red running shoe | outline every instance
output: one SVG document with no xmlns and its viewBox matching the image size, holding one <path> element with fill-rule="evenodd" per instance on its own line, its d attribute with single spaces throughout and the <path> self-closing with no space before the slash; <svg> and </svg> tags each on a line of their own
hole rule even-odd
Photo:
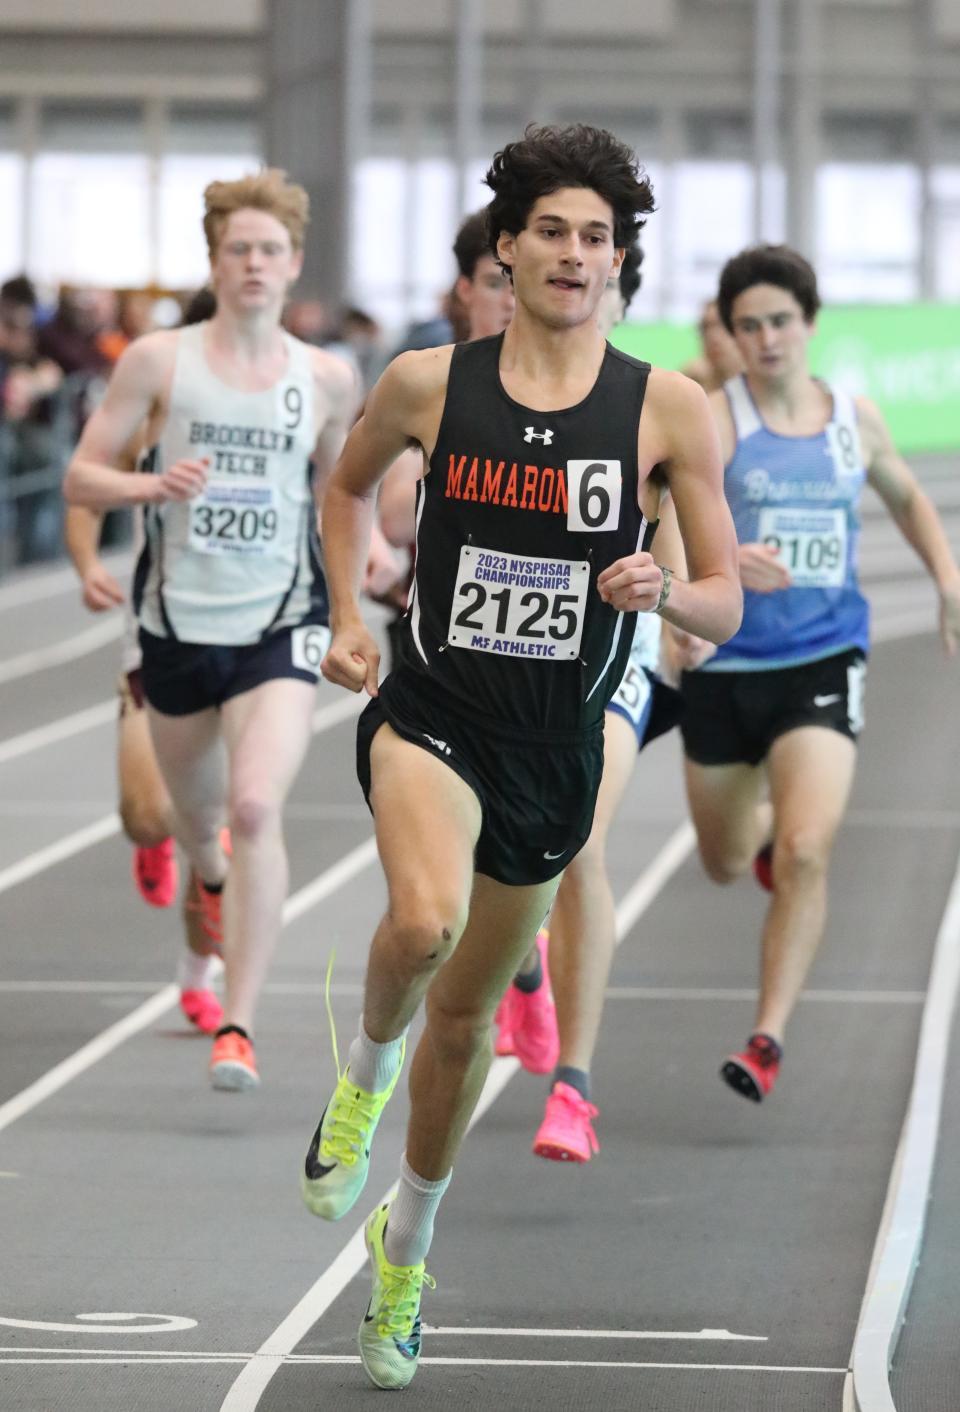
<svg viewBox="0 0 960 1412">
<path fill-rule="evenodd" d="M 133 875 L 138 891 L 145 902 L 154 907 L 163 908 L 171 906 L 176 897 L 178 885 L 178 868 L 173 837 L 168 837 L 154 847 L 135 847 L 133 855 Z"/>
<path fill-rule="evenodd" d="M 773 853 L 773 844 L 767 844 L 756 855 L 753 864 L 754 875 L 759 885 L 768 892 L 772 892 L 774 888 L 772 867 Z"/>
<path fill-rule="evenodd" d="M 743 1096 L 759 1104 L 771 1091 L 776 1083 L 783 1054 L 782 1046 L 775 1040 L 764 1033 L 755 1033 L 750 1038 L 744 1051 L 729 1056 L 720 1069 L 720 1075 L 728 1085 Z"/>
<path fill-rule="evenodd" d="M 585 1163 L 599 1150 L 599 1144 L 592 1126 L 592 1119 L 598 1116 L 598 1110 L 570 1085 L 559 1081 L 554 1084 L 546 1103 L 544 1119 L 536 1135 L 532 1150 L 534 1154 L 551 1160 Z"/>
</svg>

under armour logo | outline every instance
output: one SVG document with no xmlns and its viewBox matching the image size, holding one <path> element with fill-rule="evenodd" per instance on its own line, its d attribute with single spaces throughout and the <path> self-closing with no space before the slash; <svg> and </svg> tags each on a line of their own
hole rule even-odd
<svg viewBox="0 0 960 1412">
<path fill-rule="evenodd" d="M 536 432 L 533 426 L 529 426 L 525 428 L 524 442 L 529 443 L 536 439 L 541 440 L 545 446 L 550 446 L 553 440 L 554 432 L 549 429 L 541 433 Z"/>
</svg>

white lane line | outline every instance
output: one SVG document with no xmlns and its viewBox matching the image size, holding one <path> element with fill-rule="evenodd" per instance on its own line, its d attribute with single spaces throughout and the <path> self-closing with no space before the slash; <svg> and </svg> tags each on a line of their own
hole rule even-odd
<svg viewBox="0 0 960 1412">
<path fill-rule="evenodd" d="M 118 713 L 117 697 L 108 700 L 58 719 L 46 725 L 34 728 L 0 742 L 0 764 L 54 744 L 115 720 Z"/>
<path fill-rule="evenodd" d="M 0 764 L 69 738 L 116 719 L 118 711 L 117 697 L 108 700 L 0 742 Z M 346 698 L 318 708 L 312 719 L 312 733 L 318 734 L 358 714 L 367 700 L 351 694 L 345 694 Z"/>
<path fill-rule="evenodd" d="M 5 891 L 119 832 L 120 820 L 116 813 L 112 813 L 31 854 L 0 872 L 0 894 Z"/>
<path fill-rule="evenodd" d="M 36 648 L 0 662 L 0 685 L 58 666 L 94 652 L 123 635 L 124 619 L 118 615 L 95 623 L 87 629 L 59 642 L 40 648 Z"/>
<path fill-rule="evenodd" d="M 755 1364 L 750 1365 L 614 1360 L 426 1357 L 421 1358 L 420 1367 L 467 1367 L 539 1369 L 552 1368 L 573 1370 L 600 1369 L 611 1371 L 652 1371 L 761 1373 L 826 1375 L 843 1376 L 845 1368 Z M 114 1356 L 91 1352 L 87 1355 L 32 1357 L 0 1355 L 0 1366 L 101 1366 L 158 1365 L 167 1367 L 181 1365 L 217 1365 L 243 1363 L 249 1354 L 215 1354 L 203 1356 L 184 1354 L 168 1357 L 152 1353 L 140 1355 L 125 1353 Z M 282 1367 L 356 1366 L 361 1363 L 358 1355 L 296 1355 L 274 1359 L 276 1372 Z"/>
<path fill-rule="evenodd" d="M 0 1107 L 0 1131 L 9 1126 L 101 1060 L 127 1040 L 144 1030 L 177 1004 L 180 988 L 172 984 L 166 986 L 125 1017 L 104 1031 Z M 375 842 L 370 838 L 355 848 L 304 888 L 286 900 L 283 915 L 284 926 L 371 864 L 376 855 Z"/>
<path fill-rule="evenodd" d="M 281 1363 L 304 1338 L 365 1264 L 364 1226 L 361 1222 L 331 1263 L 245 1366 L 229 1390 L 221 1406 L 221 1412 L 255 1412 L 261 1397 Z M 689 855 L 693 847 L 694 834 L 689 822 L 678 827 L 616 909 L 616 927 L 618 944 Z M 521 1067 L 515 1058 L 495 1058 L 469 1125 L 473 1129 Z M 381 1203 L 391 1199 L 395 1190 L 395 1184 L 379 1199 Z"/>
<path fill-rule="evenodd" d="M 121 819 L 113 812 L 31 854 L 0 872 L 0 893 L 119 832 Z M 311 721 L 312 735 L 320 734 L 353 717 L 362 709 L 363 700 L 351 694 L 348 698 L 317 709 Z M 321 889 L 315 897 L 311 897 L 301 903 L 302 910 L 306 910 L 327 895 L 322 890 L 322 878 L 310 886 Z M 111 718 L 116 712 L 116 702 L 112 701 L 91 711 L 108 711 Z M 44 727 L 37 734 L 53 731 L 54 727 Z M 0 744 L 0 763 L 4 758 L 4 747 Z M 5 745 L 25 741 L 23 736 Z M 340 882 L 334 881 L 333 888 L 340 886 Z M 62 728 L 65 722 L 54 723 Z"/>
<path fill-rule="evenodd" d="M 699 1001 L 755 1001 L 759 993 L 755 988 L 728 989 L 617 986 L 606 989 L 606 999 L 619 999 Z M 927 992 L 914 991 L 810 990 L 803 992 L 799 998 L 803 1002 L 842 1004 L 915 1005 L 922 1004 Z"/>
<path fill-rule="evenodd" d="M 141 1032 L 175 1005 L 179 997 L 179 988 L 170 983 L 131 1013 L 108 1028 L 19 1093 L 0 1106 L 0 1131 L 4 1130 L 94 1065 L 128 1039 Z"/>
<path fill-rule="evenodd" d="M 724 1329 L 703 1329 L 699 1331 L 623 1330 L 519 1328 L 464 1326 L 431 1326 L 424 1323 L 423 1332 L 431 1335 L 456 1337 L 471 1336 L 520 1338 L 524 1337 L 537 1338 L 639 1340 L 723 1341 L 743 1341 L 768 1342 L 768 1337 L 736 1334 Z"/>
<path fill-rule="evenodd" d="M 922 1017 L 914 1077 L 902 1133 L 851 1356 L 852 1393 L 857 1412 L 896 1412 L 889 1384 L 889 1368 L 893 1360 L 921 1248 L 935 1158 L 952 1024 L 960 980 L 960 859 L 935 943 L 927 997 Z"/>
</svg>

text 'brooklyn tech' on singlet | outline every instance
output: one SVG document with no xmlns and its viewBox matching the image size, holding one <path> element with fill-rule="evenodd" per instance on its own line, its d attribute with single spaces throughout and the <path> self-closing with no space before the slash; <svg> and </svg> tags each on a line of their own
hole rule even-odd
<svg viewBox="0 0 960 1412">
<path fill-rule="evenodd" d="M 858 504 L 866 476 L 853 397 L 837 388 L 826 388 L 833 401 L 832 416 L 822 432 L 809 436 L 783 436 L 766 428 L 742 375 L 724 385 L 736 432 L 736 448 L 725 473 L 725 493 L 733 514 L 738 542 L 774 545 L 792 577 L 792 586 L 766 594 L 745 590 L 742 628 L 699 670 L 712 671 L 768 670 L 813 661 L 854 648 L 868 651 L 869 607 L 858 586 L 857 569 L 860 526 Z"/>
<path fill-rule="evenodd" d="M 178 332 L 175 368 L 167 418 L 157 444 L 144 458 L 143 469 L 159 473 L 179 459 L 208 459 L 209 469 L 205 490 L 192 500 L 145 507 L 146 543 L 136 570 L 134 600 L 140 625 L 153 635 L 194 643 L 238 646 L 254 643 L 272 631 L 303 624 L 327 622 L 328 605 L 317 534 L 310 459 L 315 443 L 314 385 L 310 349 L 286 333 L 287 369 L 274 386 L 259 392 L 240 391 L 222 382 L 209 368 L 204 349 L 204 323 Z"/>
<path fill-rule="evenodd" d="M 650 367 L 607 346 L 597 381 L 582 403 L 560 411 L 536 412 L 517 403 L 504 390 L 498 369 L 504 335 L 455 346 L 450 366 L 444 410 L 428 473 L 418 487 L 415 574 L 409 609 L 410 646 L 402 672 L 461 713 L 527 733 L 574 732 L 595 727 L 623 676 L 633 637 L 635 614 L 621 614 L 599 599 L 596 576 L 611 563 L 646 546 L 654 531 L 638 506 L 638 426 Z"/>
</svg>

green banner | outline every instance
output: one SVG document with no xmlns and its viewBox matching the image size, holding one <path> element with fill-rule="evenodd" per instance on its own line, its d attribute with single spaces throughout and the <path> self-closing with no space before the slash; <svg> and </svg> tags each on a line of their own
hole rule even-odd
<svg viewBox="0 0 960 1412">
<path fill-rule="evenodd" d="M 883 410 L 898 448 L 905 453 L 960 448 L 960 305 L 911 305 L 843 307 L 821 310 L 810 350 L 813 371 L 856 394 L 870 396 Z M 661 367 L 676 368 L 698 354 L 698 342 L 694 330 L 668 323 L 626 324 L 616 330 L 612 341 L 623 350 Z"/>
</svg>

